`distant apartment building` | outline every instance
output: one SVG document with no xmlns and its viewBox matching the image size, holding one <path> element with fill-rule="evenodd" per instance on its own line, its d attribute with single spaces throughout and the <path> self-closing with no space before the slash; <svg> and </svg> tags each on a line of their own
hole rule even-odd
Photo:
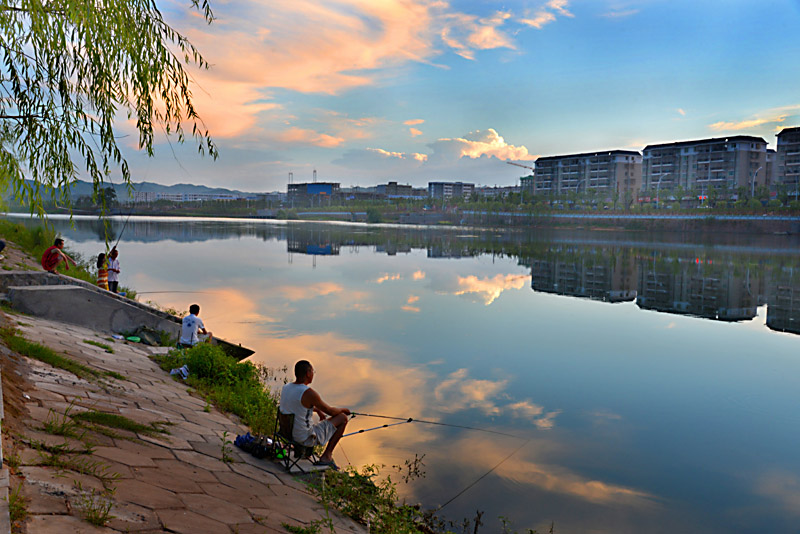
<svg viewBox="0 0 800 534">
<path fill-rule="evenodd" d="M 611 200 L 618 193 L 620 198 L 636 198 L 641 185 L 642 157 L 638 151 L 614 150 L 599 152 L 541 157 L 536 160 L 534 176 L 522 178 L 522 190 L 536 195 L 561 194 L 570 192 L 583 193 L 591 191 L 598 193 Z"/>
<path fill-rule="evenodd" d="M 792 196 L 797 197 L 800 186 L 800 127 L 784 128 L 777 136 L 776 170 L 775 173 L 776 188 L 784 190 Z"/>
<path fill-rule="evenodd" d="M 520 189 L 518 186 L 504 186 L 500 187 L 496 186 L 485 186 L 483 187 L 477 187 L 474 192 L 476 193 L 479 198 L 492 199 L 500 199 L 508 197 L 512 193 L 519 193 Z"/>
<path fill-rule="evenodd" d="M 154 192 L 144 192 L 138 191 L 133 194 L 132 199 L 133 203 L 150 203 L 158 201 L 181 202 L 223 201 L 239 200 L 244 198 L 238 195 L 234 194 L 202 193 L 176 193 Z"/>
<path fill-rule="evenodd" d="M 472 195 L 475 189 L 475 185 L 471 183 L 455 182 L 429 182 L 428 187 L 428 196 L 435 199 L 466 198 Z"/>
<path fill-rule="evenodd" d="M 767 167 L 767 143 L 762 137 L 742 136 L 734 136 L 725 138 L 717 138 L 649 145 L 644 148 L 642 158 L 642 192 L 671 191 L 680 186 L 687 190 L 696 189 L 703 193 L 707 193 L 713 190 L 732 193 L 739 187 L 751 187 L 754 182 L 755 187 L 766 185 L 769 179 Z"/>
<path fill-rule="evenodd" d="M 376 187 L 377 194 L 383 195 L 390 198 L 395 197 L 408 198 L 413 196 L 413 189 L 411 185 L 405 185 L 399 184 L 395 181 L 391 181 L 386 184 L 381 184 Z"/>
</svg>

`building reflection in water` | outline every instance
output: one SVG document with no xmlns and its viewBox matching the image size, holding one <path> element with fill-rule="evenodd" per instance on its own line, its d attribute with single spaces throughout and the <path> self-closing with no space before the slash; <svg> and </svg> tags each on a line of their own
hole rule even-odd
<svg viewBox="0 0 800 534">
<path fill-rule="evenodd" d="M 800 270 L 792 268 L 785 268 L 776 274 L 774 282 L 769 289 L 766 325 L 773 330 L 800 334 Z"/>
<path fill-rule="evenodd" d="M 800 265 L 798 261 L 796 240 L 769 236 L 716 236 L 712 249 L 703 243 L 685 243 L 680 236 L 666 236 L 664 240 L 650 242 L 630 241 L 630 235 L 623 233 L 599 236 L 591 232 L 520 233 L 473 229 L 471 235 L 461 235 L 456 231 L 430 227 L 358 227 L 312 223 L 235 220 L 231 221 L 139 218 L 132 217 L 125 228 L 125 241 L 145 242 L 169 239 L 179 242 L 256 237 L 264 241 L 286 241 L 287 253 L 320 256 L 339 256 L 342 247 L 357 251 L 362 246 L 390 256 L 424 250 L 428 258 L 472 258 L 483 255 L 515 257 L 519 263 L 530 268 L 533 291 L 614 303 L 634 301 L 642 309 L 723 321 L 744 321 L 756 318 L 758 306 L 767 305 L 766 325 L 773 330 L 800 334 Z M 105 231 L 101 222 L 76 218 L 71 232 L 75 241 L 99 239 Z M 122 231 L 124 219 L 112 223 L 111 236 Z"/>
</svg>

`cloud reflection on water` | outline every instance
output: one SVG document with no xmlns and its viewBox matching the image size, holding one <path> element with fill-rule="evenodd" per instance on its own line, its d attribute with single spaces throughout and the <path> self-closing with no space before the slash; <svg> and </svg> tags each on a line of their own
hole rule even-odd
<svg viewBox="0 0 800 534">
<path fill-rule="evenodd" d="M 520 289 L 525 287 L 526 283 L 531 278 L 527 275 L 499 274 L 491 278 L 485 277 L 482 279 L 474 275 L 462 277 L 458 276 L 458 289 L 453 294 L 460 295 L 474 294 L 479 296 L 487 306 L 491 304 L 505 291 L 511 289 Z"/>
</svg>

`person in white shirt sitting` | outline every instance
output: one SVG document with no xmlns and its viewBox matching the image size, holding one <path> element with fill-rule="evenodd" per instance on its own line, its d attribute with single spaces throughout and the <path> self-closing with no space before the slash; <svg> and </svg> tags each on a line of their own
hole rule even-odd
<svg viewBox="0 0 800 534">
<path fill-rule="evenodd" d="M 189 309 L 189 314 L 182 319 L 181 335 L 178 344 L 178 348 L 190 348 L 200 342 L 211 342 L 212 338 L 212 333 L 206 330 L 203 322 L 198 316 L 201 308 L 196 304 L 192 304 Z"/>
</svg>

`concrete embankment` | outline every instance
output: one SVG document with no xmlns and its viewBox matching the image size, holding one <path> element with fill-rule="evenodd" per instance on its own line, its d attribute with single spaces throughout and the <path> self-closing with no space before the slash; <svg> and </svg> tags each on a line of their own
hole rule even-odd
<svg viewBox="0 0 800 534">
<path fill-rule="evenodd" d="M 154 312 L 125 299 L 101 303 L 95 287 L 81 282 L 42 272 L 7 272 L 2 288 L 33 313 L 40 313 L 58 320 L 19 314 L 15 311 L 0 314 L 0 327 L 16 329 L 23 337 L 97 372 L 100 378 L 83 379 L 67 371 L 18 354 L 1 343 L 3 419 L 0 489 L 2 493 L 2 473 L 9 472 L 9 487 L 27 512 L 27 518 L 16 526 L 30 533 L 48 534 L 140 532 L 202 534 L 237 533 L 285 533 L 284 523 L 300 527 L 309 525 L 311 521 L 330 518 L 337 532 L 366 532 L 360 525 L 323 509 L 302 482 L 271 461 L 254 458 L 232 446 L 233 439 L 247 430 L 235 417 L 221 413 L 158 367 L 149 356 L 169 349 L 119 341 L 109 337 L 112 332 L 143 319 L 140 314 Z M 77 426 L 74 418 L 82 413 L 120 416 L 139 426 L 132 428 L 84 424 Z M 0 532 L 8 531 L 8 514 L 0 506 Z M 157 312 L 152 320 L 155 329 L 163 319 Z"/>
</svg>

